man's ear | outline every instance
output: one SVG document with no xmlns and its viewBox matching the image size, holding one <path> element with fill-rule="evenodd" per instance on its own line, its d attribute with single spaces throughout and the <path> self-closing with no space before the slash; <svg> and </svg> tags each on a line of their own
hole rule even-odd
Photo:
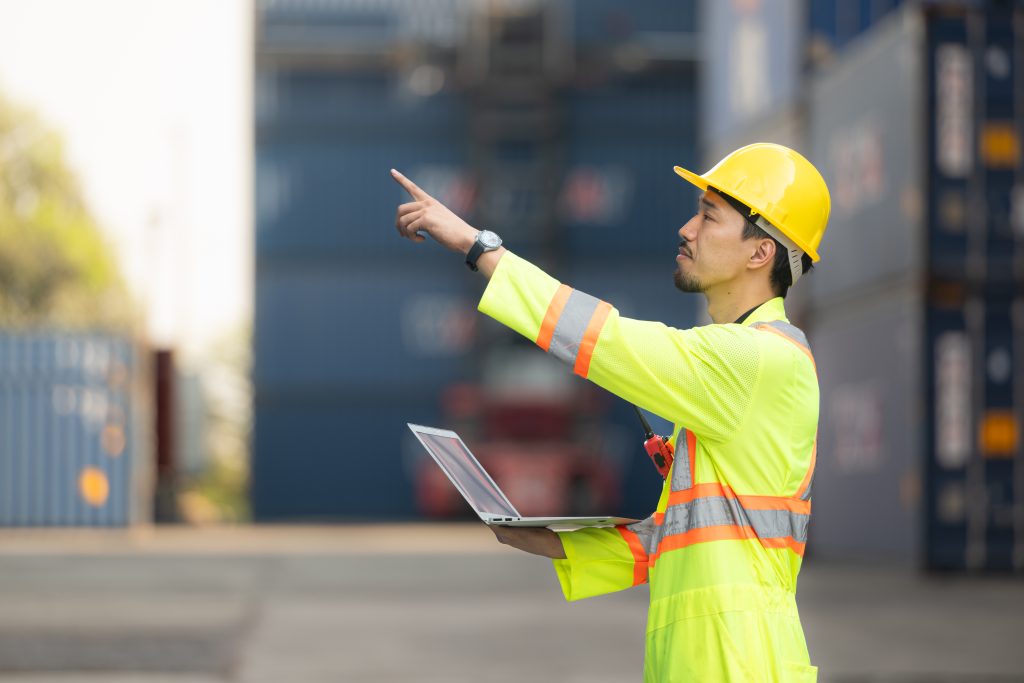
<svg viewBox="0 0 1024 683">
<path fill-rule="evenodd" d="M 758 241 L 756 249 L 751 256 L 748 262 L 748 268 L 753 269 L 757 269 L 768 263 L 769 269 L 773 266 L 776 253 L 776 245 L 773 239 L 762 239 Z"/>
</svg>

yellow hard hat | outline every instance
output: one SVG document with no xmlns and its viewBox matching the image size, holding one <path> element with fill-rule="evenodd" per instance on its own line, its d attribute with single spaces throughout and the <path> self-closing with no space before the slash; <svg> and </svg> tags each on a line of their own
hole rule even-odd
<svg viewBox="0 0 1024 683">
<path fill-rule="evenodd" d="M 824 179 L 808 160 L 792 149 L 774 143 L 755 143 L 736 150 L 729 154 L 705 174 L 699 175 L 678 166 L 674 167 L 675 172 L 702 190 L 710 188 L 726 194 L 741 202 L 780 231 L 815 262 L 820 260 L 817 250 L 825 231 L 830 209 L 830 196 Z"/>
</svg>

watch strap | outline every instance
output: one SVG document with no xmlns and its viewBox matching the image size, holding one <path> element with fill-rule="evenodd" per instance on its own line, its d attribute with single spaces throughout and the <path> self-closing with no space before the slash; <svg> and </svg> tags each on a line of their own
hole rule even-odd
<svg viewBox="0 0 1024 683">
<path fill-rule="evenodd" d="M 477 234 L 476 239 L 468 251 L 466 257 L 466 264 L 472 271 L 477 272 L 478 270 L 477 262 L 479 258 L 483 253 L 496 250 L 501 247 L 501 238 L 494 235 L 499 243 L 491 247 L 486 246 L 481 238 L 486 231 L 482 231 Z"/>
</svg>

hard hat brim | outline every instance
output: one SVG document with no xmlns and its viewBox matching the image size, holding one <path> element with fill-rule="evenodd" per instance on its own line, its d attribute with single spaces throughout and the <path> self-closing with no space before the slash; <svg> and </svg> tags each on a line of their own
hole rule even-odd
<svg viewBox="0 0 1024 683">
<path fill-rule="evenodd" d="M 709 187 L 720 192 L 726 192 L 712 184 L 702 176 L 679 166 L 674 166 L 674 171 L 685 180 L 694 185 L 703 191 L 707 191 Z M 800 244 L 794 240 L 798 247 L 805 253 L 810 256 L 813 262 L 817 262 L 821 259 L 816 250 L 810 249 Z M 738 197 L 731 195 L 738 200 L 747 203 L 743 197 Z"/>
<path fill-rule="evenodd" d="M 674 166 L 674 171 L 680 176 L 703 191 L 707 190 L 709 183 L 701 176 L 679 166 Z"/>
</svg>

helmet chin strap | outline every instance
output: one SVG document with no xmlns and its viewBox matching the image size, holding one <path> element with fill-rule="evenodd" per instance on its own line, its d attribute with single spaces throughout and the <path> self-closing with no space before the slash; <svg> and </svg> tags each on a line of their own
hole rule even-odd
<svg viewBox="0 0 1024 683">
<path fill-rule="evenodd" d="M 766 220 L 763 216 L 758 215 L 756 216 L 751 216 L 750 220 L 785 247 L 788 253 L 788 259 L 792 280 L 791 284 L 795 285 L 803 273 L 803 251 L 797 247 L 794 243 L 779 230 Z"/>
<path fill-rule="evenodd" d="M 748 221 L 754 224 L 776 240 L 786 248 L 792 278 L 791 285 L 795 285 L 803 273 L 803 265 L 802 261 L 804 253 L 794 242 L 763 217 L 736 198 L 713 187 L 707 189 L 714 192 L 730 205 Z"/>
</svg>

